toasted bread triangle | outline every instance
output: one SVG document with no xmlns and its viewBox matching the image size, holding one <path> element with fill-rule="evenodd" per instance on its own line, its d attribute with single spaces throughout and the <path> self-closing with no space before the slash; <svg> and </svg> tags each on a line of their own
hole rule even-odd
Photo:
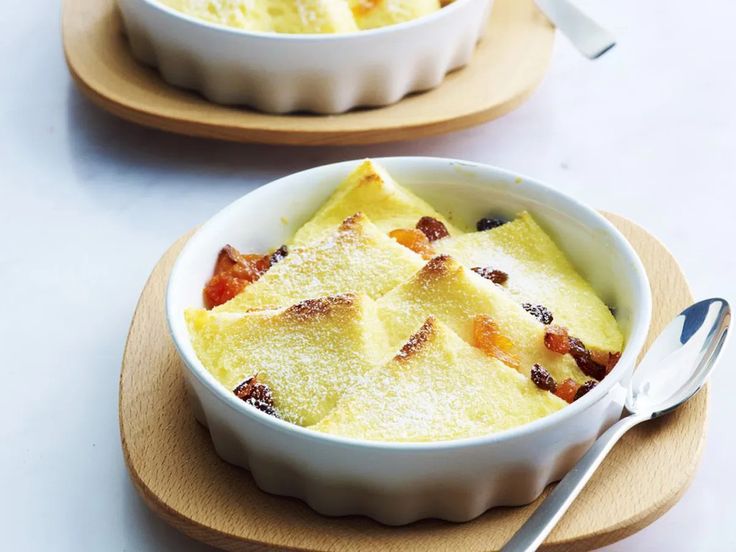
<svg viewBox="0 0 736 552">
<path fill-rule="evenodd" d="M 345 219 L 337 229 L 320 241 L 302 246 L 294 246 L 283 260 L 276 264 L 257 281 L 246 287 L 242 293 L 215 310 L 222 312 L 245 312 L 252 309 L 285 306 L 307 299 L 342 293 L 364 293 L 373 298 L 377 298 L 408 278 L 423 266 L 422 258 L 385 235 L 360 212 Z"/>
<path fill-rule="evenodd" d="M 358 382 L 365 372 L 379 365 L 385 358 L 388 351 L 385 334 L 377 316 L 375 303 L 365 295 L 344 294 L 307 300 L 285 308 L 250 312 L 242 314 L 189 309 L 186 314 L 193 345 L 201 363 L 230 391 L 250 376 L 257 375 L 258 380 L 271 388 L 279 416 L 288 421 L 302 425 L 309 425 L 317 422 L 334 406 L 339 396 Z"/>
<path fill-rule="evenodd" d="M 384 234 L 398 228 L 414 228 L 421 217 L 430 216 L 444 223 L 451 236 L 460 236 L 461 232 L 423 200 L 397 184 L 387 172 L 378 164 L 370 160 L 366 160 L 351 173 L 338 187 L 333 194 L 311 219 L 299 229 L 293 239 L 293 244 L 304 244 L 319 239 L 329 232 L 345 218 L 357 212 L 363 212 Z"/>
<path fill-rule="evenodd" d="M 623 344 L 623 336 L 613 315 L 588 282 L 580 276 L 561 250 L 528 213 L 523 212 L 513 221 L 491 230 L 442 239 L 434 243 L 435 250 L 452 256 L 467 267 L 490 267 L 504 271 L 510 276 L 504 287 L 521 303 L 541 304 L 551 311 L 554 317 L 554 323 L 566 327 L 572 335 L 580 339 L 589 347 L 611 352 L 620 351 Z"/>
<path fill-rule="evenodd" d="M 402 348 L 400 352 L 387 364 L 368 373 L 362 382 L 339 400 L 336 407 L 312 429 L 352 437 L 386 441 L 433 441 L 485 435 L 527 423 L 563 408 L 566 403 L 551 393 L 539 389 L 527 378 L 464 342 L 451 329 L 431 316 Z"/>
<path fill-rule="evenodd" d="M 469 344 L 474 344 L 473 329 L 474 318 L 478 315 L 489 315 L 497 324 L 502 334 L 508 337 L 514 344 L 514 352 L 520 360 L 520 371 L 528 376 L 534 363 L 542 364 L 559 382 L 569 377 L 581 383 L 588 380 L 569 355 L 561 355 L 548 350 L 544 344 L 545 327 L 527 312 L 503 289 L 462 266 L 450 256 L 442 255 L 434 258 L 406 282 L 398 286 L 378 300 L 379 312 L 393 347 L 404 342 L 420 323 L 432 314 L 447 325 Z"/>
</svg>

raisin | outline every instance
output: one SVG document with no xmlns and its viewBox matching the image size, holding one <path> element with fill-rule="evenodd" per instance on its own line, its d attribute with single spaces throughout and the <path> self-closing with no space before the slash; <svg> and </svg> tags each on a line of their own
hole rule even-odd
<svg viewBox="0 0 736 552">
<path fill-rule="evenodd" d="M 507 223 L 508 221 L 498 218 L 489 218 L 485 217 L 487 218 L 482 218 L 477 221 L 476 225 L 477 231 L 484 231 L 493 229 L 503 225 Z"/>
<path fill-rule="evenodd" d="M 270 255 L 269 260 L 269 267 L 279 262 L 284 259 L 288 255 L 289 251 L 287 245 L 282 245 Z"/>
<path fill-rule="evenodd" d="M 440 221 L 432 217 L 424 216 L 417 223 L 415 228 L 424 233 L 430 242 L 444 238 L 449 236 L 449 233 L 445 225 Z"/>
<path fill-rule="evenodd" d="M 550 350 L 561 354 L 570 353 L 580 370 L 587 376 L 600 381 L 613 369 L 620 357 L 620 353 L 607 353 L 588 350 L 580 339 L 570 336 L 565 328 L 558 326 L 551 326 L 545 331 L 544 342 L 546 347 Z"/>
<path fill-rule="evenodd" d="M 561 354 L 567 354 L 570 350 L 570 338 L 566 329 L 559 326 L 551 326 L 545 331 L 544 343 L 548 350 Z"/>
<path fill-rule="evenodd" d="M 576 392 L 573 400 L 577 400 L 579 399 L 593 389 L 593 388 L 599 383 L 593 380 L 588 380 L 578 388 Z"/>
<path fill-rule="evenodd" d="M 269 387 L 265 384 L 258 382 L 257 375 L 247 379 L 235 388 L 233 392 L 238 398 L 251 405 L 263 412 L 270 415 L 276 415 L 276 410 L 274 406 L 272 393 Z"/>
<path fill-rule="evenodd" d="M 608 352 L 591 349 L 589 350 L 592 360 L 596 363 L 605 367 L 606 374 L 608 374 L 617 364 L 621 356 L 621 352 Z"/>
<path fill-rule="evenodd" d="M 593 361 L 604 366 L 607 366 L 609 361 L 610 353 L 594 349 L 589 349 L 590 356 Z"/>
<path fill-rule="evenodd" d="M 558 385 L 554 393 L 560 398 L 564 400 L 569 403 L 571 403 L 574 401 L 579 388 L 579 386 L 573 379 L 567 378 L 562 384 Z"/>
<path fill-rule="evenodd" d="M 597 380 L 603 380 L 607 374 L 607 369 L 605 365 L 599 364 L 592 360 L 589 353 L 582 357 L 574 357 L 578 366 L 584 374 Z"/>
<path fill-rule="evenodd" d="M 490 267 L 474 267 L 470 270 L 489 280 L 495 284 L 504 284 L 509 278 L 508 274 L 503 271 L 495 269 L 491 269 Z"/>
<path fill-rule="evenodd" d="M 534 364 L 531 370 L 531 379 L 535 385 L 541 389 L 549 391 L 553 393 L 556 391 L 557 386 L 553 377 L 545 368 L 538 364 Z"/>
<path fill-rule="evenodd" d="M 589 354 L 581 340 L 580 340 L 572 336 L 568 337 L 569 347 L 569 352 L 573 358 L 584 355 L 587 351 L 589 356 Z"/>
<path fill-rule="evenodd" d="M 577 365 L 584 374 L 597 380 L 601 380 L 607 375 L 606 365 L 600 364 L 594 360 L 591 353 L 578 338 L 569 337 L 570 353 Z"/>
<path fill-rule="evenodd" d="M 428 238 L 421 230 L 413 229 L 395 229 L 389 233 L 389 236 L 402 245 L 421 255 L 426 259 L 433 257 L 433 251 Z"/>
<path fill-rule="evenodd" d="M 497 325 L 490 316 L 484 315 L 477 315 L 474 320 L 473 330 L 474 344 L 488 355 L 493 357 L 513 368 L 519 369 L 520 365 L 520 360 L 514 351 L 515 347 L 514 343 L 507 337 L 501 333 Z"/>
<path fill-rule="evenodd" d="M 547 325 L 551 324 L 554 318 L 551 312 L 547 308 L 542 305 L 533 305 L 529 303 L 525 303 L 521 305 L 527 312 L 539 320 L 542 324 Z"/>
</svg>

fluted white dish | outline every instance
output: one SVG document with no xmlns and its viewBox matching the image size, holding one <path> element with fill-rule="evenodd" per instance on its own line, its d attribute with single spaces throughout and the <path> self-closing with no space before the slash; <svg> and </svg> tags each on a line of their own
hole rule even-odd
<svg viewBox="0 0 736 552">
<path fill-rule="evenodd" d="M 189 16 L 153 0 L 118 0 L 126 32 L 134 55 L 139 61 L 157 67 L 163 78 L 172 85 L 196 90 L 215 103 L 247 105 L 266 112 L 279 113 L 307 111 L 323 114 L 341 113 L 357 106 L 380 106 L 393 103 L 412 92 L 431 89 L 441 83 L 447 73 L 468 63 L 484 29 L 493 0 L 458 0 L 436 12 L 407 22 L 380 28 L 341 34 L 283 34 L 246 31 L 215 24 Z"/>
<path fill-rule="evenodd" d="M 250 470 L 258 486 L 267 492 L 300 498 L 319 512 L 329 515 L 363 514 L 386 524 L 403 524 L 427 517 L 466 522 L 495 506 L 521 505 L 533 501 L 549 483 L 559 479 L 572 467 L 599 434 L 620 416 L 625 398 L 625 388 L 646 337 L 651 317 L 651 299 L 648 281 L 639 258 L 621 233 L 596 211 L 539 182 L 491 166 L 449 159 L 412 157 L 378 159 L 396 180 L 457 221 L 473 221 L 490 213 L 511 216 L 525 209 L 546 229 L 606 302 L 614 307 L 627 342 L 616 368 L 595 388 L 579 400 L 544 419 L 494 435 L 433 443 L 382 443 L 323 434 L 279 420 L 250 407 L 221 385 L 200 363 L 191 343 L 184 317 L 185 308 L 202 306 L 202 289 L 211 274 L 218 251 L 227 242 L 244 251 L 263 251 L 286 242 L 325 200 L 359 161 L 323 166 L 287 176 L 255 190 L 223 209 L 198 230 L 180 253 L 169 279 L 166 305 L 169 328 L 184 365 L 184 373 L 196 417 L 208 427 L 217 452 L 224 460 Z"/>
</svg>

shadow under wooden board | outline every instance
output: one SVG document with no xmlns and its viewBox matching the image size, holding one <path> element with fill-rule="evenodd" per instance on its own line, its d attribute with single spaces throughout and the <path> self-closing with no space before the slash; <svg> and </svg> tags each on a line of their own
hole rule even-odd
<svg viewBox="0 0 736 552">
<path fill-rule="evenodd" d="M 63 0 L 63 41 L 68 66 L 80 89 L 97 104 L 116 115 L 137 123 L 181 134 L 236 141 L 294 145 L 363 144 L 413 139 L 452 131 L 479 124 L 507 113 L 522 103 L 541 80 L 548 65 L 554 40 L 554 28 L 536 8 L 533 0 L 497 0 L 485 34 L 469 66 L 448 75 L 444 83 L 434 90 L 412 95 L 389 107 L 358 110 L 339 115 L 327 116 L 302 114 L 270 115 L 239 107 L 222 106 L 209 102 L 199 95 L 172 87 L 164 82 L 155 70 L 137 63 L 131 55 L 114 0 Z"/>
<path fill-rule="evenodd" d="M 120 383 L 119 415 L 123 450 L 132 481 L 150 508 L 179 530 L 196 539 L 227 550 L 250 551 L 270 549 L 324 551 L 416 551 L 439 550 L 487 551 L 499 549 L 530 515 L 540 501 L 526 507 L 493 509 L 471 522 L 458 524 L 429 519 L 402 527 L 388 527 L 363 517 L 330 518 L 319 515 L 298 500 L 265 494 L 257 489 L 248 471 L 223 462 L 216 454 L 206 429 L 196 422 L 186 400 L 180 360 L 168 335 L 164 312 L 164 292 L 171 267 L 189 235 L 176 242 L 155 267 L 138 303 L 125 351 Z M 596 548 L 628 536 L 656 520 L 679 499 L 694 475 L 704 444 L 708 392 L 707 388 L 675 413 L 640 426 L 629 432 L 618 444 L 544 545 L 544 549 L 571 551 Z M 606 214 L 638 251 L 651 281 L 654 310 L 647 347 L 664 326 L 693 300 L 683 273 L 665 247 L 642 228 L 618 216 Z"/>
</svg>

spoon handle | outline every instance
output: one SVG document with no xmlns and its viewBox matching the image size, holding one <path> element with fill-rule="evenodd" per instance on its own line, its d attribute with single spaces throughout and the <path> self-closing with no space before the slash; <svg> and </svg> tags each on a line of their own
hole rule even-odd
<svg viewBox="0 0 736 552">
<path fill-rule="evenodd" d="M 596 59 L 612 48 L 615 44 L 615 38 L 606 30 L 583 12 L 569 0 L 536 0 L 537 5 L 545 14 L 582 54 L 591 59 Z"/>
<path fill-rule="evenodd" d="M 567 510 L 573 501 L 577 497 L 616 442 L 630 429 L 639 423 L 645 421 L 649 417 L 633 415 L 629 415 L 613 425 L 596 440 L 592 446 L 565 477 L 561 480 L 553 490 L 507 544 L 502 548 L 502 552 L 530 552 L 536 550 L 542 543 Z"/>
</svg>

